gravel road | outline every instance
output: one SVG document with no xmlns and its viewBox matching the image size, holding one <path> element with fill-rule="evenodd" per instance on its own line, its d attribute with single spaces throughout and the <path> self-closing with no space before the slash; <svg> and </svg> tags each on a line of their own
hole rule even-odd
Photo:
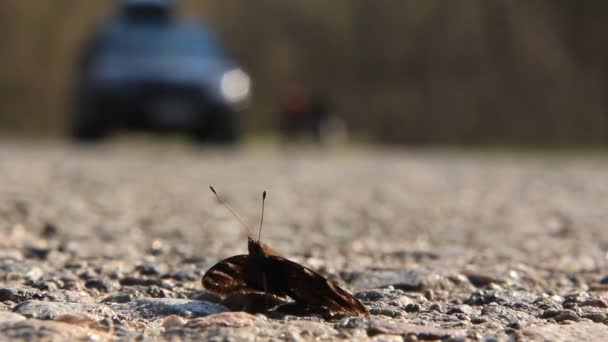
<svg viewBox="0 0 608 342">
<path fill-rule="evenodd" d="M 348 149 L 320 151 L 309 148 L 246 148 L 234 150 L 155 145 L 143 147 L 115 144 L 84 148 L 57 144 L 3 142 L 0 147 L 0 338 L 110 339 L 135 338 L 239 340 L 289 339 L 407 341 L 424 340 L 608 340 L 608 156 L 517 154 L 429 150 Z M 216 297 L 203 291 L 200 280 L 206 270 L 221 259 L 246 252 L 246 234 L 225 209 L 214 200 L 207 188 L 210 183 L 255 227 L 259 219 L 262 190 L 268 191 L 262 240 L 287 257 L 316 270 L 344 286 L 370 309 L 371 317 L 323 317 L 318 314 L 274 313 L 267 316 L 228 311 Z"/>
</svg>

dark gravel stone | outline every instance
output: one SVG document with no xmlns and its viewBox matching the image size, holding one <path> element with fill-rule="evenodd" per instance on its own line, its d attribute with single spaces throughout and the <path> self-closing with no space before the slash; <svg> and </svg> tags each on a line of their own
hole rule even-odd
<svg viewBox="0 0 608 342">
<path fill-rule="evenodd" d="M 447 328 L 441 328 L 429 326 L 417 325 L 403 322 L 395 321 L 376 320 L 371 322 L 367 330 L 368 336 L 374 336 L 382 334 L 395 335 L 400 335 L 409 338 L 412 336 L 420 340 L 444 340 L 467 336 L 463 329 Z"/>
<path fill-rule="evenodd" d="M 465 301 L 466 304 L 471 305 L 486 305 L 492 303 L 498 303 L 500 304 L 505 303 L 505 299 L 498 293 L 492 290 L 477 290 L 472 293 L 470 297 Z"/>
<path fill-rule="evenodd" d="M 128 293 L 118 293 L 120 294 L 116 294 L 108 296 L 101 300 L 102 303 L 125 303 L 129 302 L 133 300 L 133 295 Z"/>
<path fill-rule="evenodd" d="M 58 316 L 63 315 L 81 315 L 85 313 L 97 315 L 113 316 L 113 312 L 104 305 L 103 306 L 80 303 L 65 303 L 61 302 L 39 301 L 28 300 L 15 307 L 13 311 L 29 318 L 42 319 L 53 319 Z"/>
<path fill-rule="evenodd" d="M 27 300 L 34 299 L 41 299 L 45 296 L 37 289 L 29 287 L 21 287 L 12 286 L 0 288 L 0 302 L 5 302 L 9 301 L 15 303 L 19 303 Z"/>
<path fill-rule="evenodd" d="M 585 313 L 580 317 L 582 318 L 589 319 L 593 321 L 593 322 L 600 323 L 606 321 L 606 320 L 608 317 L 605 313 L 599 312 L 588 312 L 590 313 Z"/>
<path fill-rule="evenodd" d="M 369 319 L 364 317 L 347 317 L 342 319 L 334 325 L 338 329 L 362 329 L 367 328 L 369 321 Z"/>
<path fill-rule="evenodd" d="M 142 264 L 144 265 L 139 265 L 134 269 L 142 275 L 145 275 L 150 276 L 159 275 L 160 273 L 158 266 L 151 264 Z"/>
<path fill-rule="evenodd" d="M 405 309 L 406 312 L 411 312 L 409 313 L 418 312 L 420 311 L 420 306 L 418 304 L 412 303 L 411 304 L 407 304 L 404 309 Z"/>
<path fill-rule="evenodd" d="M 562 322 L 567 320 L 576 322 L 580 321 L 580 317 L 572 310 L 563 310 L 559 315 L 554 318 L 556 322 Z"/>
<path fill-rule="evenodd" d="M 605 276 L 599 280 L 599 283 L 602 284 L 608 284 L 608 276 Z"/>
<path fill-rule="evenodd" d="M 401 317 L 402 313 L 398 310 L 392 308 L 384 307 L 380 307 L 376 308 L 370 308 L 369 310 L 371 315 L 381 315 L 390 317 L 394 318 Z"/>
<path fill-rule="evenodd" d="M 207 262 L 207 258 L 206 257 L 198 256 L 194 256 L 190 257 L 187 257 L 182 260 L 182 263 L 185 264 L 203 264 Z"/>
<path fill-rule="evenodd" d="M 480 324 L 488 322 L 488 319 L 484 317 L 480 316 L 476 316 L 476 317 L 471 318 L 471 323 L 476 324 Z"/>
<path fill-rule="evenodd" d="M 43 247 L 37 247 L 29 246 L 25 248 L 25 252 L 24 254 L 26 258 L 31 258 L 41 260 L 47 260 L 50 253 L 51 253 L 51 249 L 47 247 L 41 248 Z"/>
<path fill-rule="evenodd" d="M 601 308 L 608 308 L 608 303 L 605 299 L 599 298 L 590 298 L 580 303 L 580 306 L 587 306 Z"/>
<path fill-rule="evenodd" d="M 540 317 L 543 318 L 553 318 L 557 316 L 561 313 L 561 310 L 553 309 L 544 310 Z"/>
<path fill-rule="evenodd" d="M 412 292 L 410 291 L 418 292 L 427 289 L 433 289 L 437 288 L 446 289 L 453 287 L 455 285 L 446 278 L 433 273 L 426 269 L 418 269 L 414 270 L 403 271 L 397 270 L 381 270 L 358 272 L 356 276 L 352 275 L 350 280 L 346 278 L 352 286 L 362 288 L 384 288 L 392 286 L 395 289 Z"/>
<path fill-rule="evenodd" d="M 126 315 L 135 315 L 144 318 L 152 318 L 163 317 L 171 315 L 175 315 L 185 317 L 195 317 L 208 315 L 227 311 L 226 308 L 218 304 L 208 302 L 182 299 L 147 298 L 143 298 L 134 301 L 122 304 L 108 304 L 114 309 Z"/>
<path fill-rule="evenodd" d="M 459 313 L 469 315 L 473 314 L 474 311 L 473 310 L 469 305 L 462 305 L 458 306 L 450 306 L 446 313 L 451 315 L 452 314 L 457 314 Z"/>
<path fill-rule="evenodd" d="M 429 310 L 432 311 L 439 312 L 439 313 L 443 312 L 443 310 L 440 304 L 436 303 L 434 303 L 429 306 Z"/>
<path fill-rule="evenodd" d="M 508 329 L 509 328 L 517 330 L 521 329 L 522 327 L 521 323 L 517 321 L 514 321 L 507 324 Z"/>
<path fill-rule="evenodd" d="M 198 300 L 201 301 L 205 301 L 215 303 L 219 303 L 223 300 L 220 296 L 204 291 L 200 291 L 202 292 L 196 294 L 192 299 Z"/>
<path fill-rule="evenodd" d="M 471 283 L 476 287 L 487 287 L 493 284 L 504 284 L 505 280 L 496 276 L 491 274 L 479 273 L 467 273 L 466 276 Z"/>
<path fill-rule="evenodd" d="M 196 281 L 200 279 L 202 277 L 194 270 L 181 270 L 169 273 L 168 273 L 162 276 L 163 279 L 174 279 L 174 280 L 186 282 L 187 281 Z"/>
<path fill-rule="evenodd" d="M 160 279 L 142 278 L 138 278 L 129 276 L 124 278 L 119 281 L 122 286 L 150 286 L 154 285 L 162 288 L 171 289 L 173 286 L 169 283 Z"/>
<path fill-rule="evenodd" d="M 111 282 L 103 280 L 104 279 L 90 279 L 85 282 L 85 287 L 93 289 L 96 289 L 100 291 L 107 292 L 111 290 L 113 286 Z"/>
</svg>

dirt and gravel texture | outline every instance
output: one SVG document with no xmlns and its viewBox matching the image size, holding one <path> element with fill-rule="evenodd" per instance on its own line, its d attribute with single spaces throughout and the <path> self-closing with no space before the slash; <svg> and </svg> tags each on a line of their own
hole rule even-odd
<svg viewBox="0 0 608 342">
<path fill-rule="evenodd" d="M 52 144 L 0 144 L 0 339 L 113 339 L 306 340 L 375 340 L 379 341 L 452 340 L 608 340 L 608 286 L 608 155 L 549 156 L 422 150 L 351 149 L 336 151 L 316 151 L 312 149 L 202 149 L 180 146 L 138 148 L 114 144 L 85 148 Z M 207 186 L 212 183 L 254 227 L 259 218 L 261 190 L 269 190 L 263 240 L 289 258 L 317 270 L 347 288 L 371 310 L 371 317 L 323 316 L 279 313 L 266 316 L 227 311 L 217 297 L 204 292 L 199 279 L 209 267 L 225 257 L 246 253 L 246 237 L 241 227 L 210 195 Z"/>
</svg>

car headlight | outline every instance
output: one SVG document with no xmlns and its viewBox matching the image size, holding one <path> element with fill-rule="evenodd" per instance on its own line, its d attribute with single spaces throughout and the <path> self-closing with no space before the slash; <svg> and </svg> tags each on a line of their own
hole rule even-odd
<svg viewBox="0 0 608 342">
<path fill-rule="evenodd" d="M 251 84 L 250 78 L 242 69 L 232 69 L 222 75 L 221 82 L 221 92 L 225 99 L 232 104 L 239 104 L 244 102 L 249 99 Z"/>
</svg>

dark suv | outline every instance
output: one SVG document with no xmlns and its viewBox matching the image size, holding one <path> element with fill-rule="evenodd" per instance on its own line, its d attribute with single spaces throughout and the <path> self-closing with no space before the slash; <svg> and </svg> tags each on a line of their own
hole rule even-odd
<svg viewBox="0 0 608 342">
<path fill-rule="evenodd" d="M 132 0 L 123 2 L 117 14 L 108 20 L 86 46 L 80 59 L 79 81 L 72 120 L 72 136 L 79 140 L 94 140 L 102 138 L 114 129 L 145 129 L 186 131 L 201 141 L 233 142 L 238 138 L 238 113 L 248 101 L 250 93 L 250 77 L 225 55 L 220 45 L 210 30 L 200 25 L 175 18 L 170 3 L 159 0 Z"/>
</svg>

